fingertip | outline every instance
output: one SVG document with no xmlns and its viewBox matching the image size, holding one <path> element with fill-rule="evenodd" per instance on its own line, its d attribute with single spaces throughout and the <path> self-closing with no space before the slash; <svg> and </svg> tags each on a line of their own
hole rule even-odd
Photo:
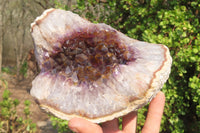
<svg viewBox="0 0 200 133">
<path fill-rule="evenodd" d="M 159 91 L 155 97 L 154 97 L 150 103 L 150 107 L 152 105 L 158 105 L 156 104 L 164 105 L 165 103 L 165 94 L 163 92 Z"/>
<path fill-rule="evenodd" d="M 159 91 L 156 96 L 157 98 L 165 102 L 165 94 L 161 91 Z"/>
<path fill-rule="evenodd" d="M 73 118 L 69 120 L 68 125 L 69 126 L 74 126 L 74 125 L 76 122 L 76 120 L 77 122 L 79 118 Z"/>
<path fill-rule="evenodd" d="M 69 119 L 68 126 L 72 131 L 73 131 L 77 133 L 80 131 L 77 129 L 81 128 L 78 126 L 82 123 L 79 123 L 79 118 L 74 118 L 70 120 Z"/>
<path fill-rule="evenodd" d="M 80 118 L 74 118 L 70 120 L 68 124 L 68 127 L 73 131 L 77 133 L 88 133 L 92 132 L 90 133 L 94 132 L 98 133 L 102 133 L 102 130 L 100 126 L 87 120 Z"/>
</svg>

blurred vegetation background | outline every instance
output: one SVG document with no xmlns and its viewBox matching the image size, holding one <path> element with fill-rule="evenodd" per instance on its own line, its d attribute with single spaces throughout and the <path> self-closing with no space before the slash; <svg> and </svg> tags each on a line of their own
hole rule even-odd
<svg viewBox="0 0 200 133">
<path fill-rule="evenodd" d="M 24 65 L 28 53 L 27 51 L 33 47 L 29 31 L 29 26 L 36 16 L 40 15 L 43 10 L 52 7 L 70 10 L 95 23 L 105 23 L 113 27 L 132 38 L 152 43 L 160 43 L 169 47 L 173 61 L 171 74 L 169 79 L 162 89 L 166 96 L 166 101 L 165 108 L 160 131 L 162 133 L 199 133 L 200 129 L 200 23 L 200 0 L 52 0 L 50 1 L 46 0 L 0 0 L 0 7 L 1 12 L 0 19 L 0 63 L 3 59 L 3 67 L 14 66 L 20 70 Z M 138 124 L 137 131 L 139 133 L 144 123 L 147 110 L 147 106 L 144 108 L 139 110 L 138 117 Z M 59 120 L 57 124 L 60 125 L 60 132 L 65 131 L 64 121 Z M 16 7 L 16 3 L 19 5 Z"/>
</svg>

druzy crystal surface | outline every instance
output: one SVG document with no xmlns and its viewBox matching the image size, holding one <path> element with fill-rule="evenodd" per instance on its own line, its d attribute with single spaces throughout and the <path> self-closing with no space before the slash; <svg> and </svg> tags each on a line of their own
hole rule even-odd
<svg viewBox="0 0 200 133">
<path fill-rule="evenodd" d="M 167 47 L 160 44 L 152 44 L 132 39 L 126 36 L 120 32 L 105 24 L 94 24 L 69 11 L 66 11 L 58 9 L 48 9 L 31 24 L 31 32 L 35 46 L 35 53 L 41 72 L 34 80 L 32 84 L 31 95 L 36 98 L 41 107 L 61 118 L 68 120 L 74 117 L 80 117 L 97 123 L 109 120 L 122 116 L 143 106 L 151 100 L 162 87 L 169 75 L 172 60 Z"/>
</svg>

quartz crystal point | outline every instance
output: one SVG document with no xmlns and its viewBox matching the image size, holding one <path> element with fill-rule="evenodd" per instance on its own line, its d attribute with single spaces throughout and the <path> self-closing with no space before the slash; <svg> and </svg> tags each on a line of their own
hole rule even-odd
<svg viewBox="0 0 200 133">
<path fill-rule="evenodd" d="M 69 11 L 66 11 L 58 9 L 48 9 L 31 24 L 31 33 L 34 41 L 35 55 L 41 71 L 39 75 L 33 80 L 32 84 L 31 95 L 34 97 L 41 107 L 58 117 L 63 119 L 68 120 L 74 117 L 80 117 L 96 123 L 104 122 L 127 114 L 130 112 L 142 107 L 152 99 L 162 87 L 168 78 L 170 72 L 172 60 L 168 49 L 166 46 L 159 44 L 152 44 L 129 38 L 120 32 L 107 25 L 102 23 L 94 24 Z"/>
</svg>

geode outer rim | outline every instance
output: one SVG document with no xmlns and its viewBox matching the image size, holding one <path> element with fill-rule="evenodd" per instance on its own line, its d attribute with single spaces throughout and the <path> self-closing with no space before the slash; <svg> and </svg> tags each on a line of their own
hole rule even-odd
<svg viewBox="0 0 200 133">
<path fill-rule="evenodd" d="M 94 123 L 100 123 L 114 119 L 127 114 L 133 111 L 135 111 L 139 108 L 145 105 L 159 92 L 163 85 L 166 81 L 168 79 L 171 68 L 172 59 L 170 55 L 169 50 L 166 46 L 162 45 L 162 47 L 164 50 L 164 60 L 160 68 L 156 70 L 153 74 L 153 78 L 152 78 L 147 91 L 142 99 L 138 100 L 132 101 L 128 104 L 127 108 L 118 112 L 112 113 L 114 114 L 106 115 L 101 117 L 93 118 L 86 118 L 86 117 L 73 114 L 66 114 L 61 112 L 57 109 L 50 106 L 48 104 L 46 101 L 37 99 L 36 100 L 42 108 L 58 117 L 66 120 L 70 120 L 72 118 L 77 117 L 85 119 L 90 121 Z M 51 9 L 46 10 L 42 15 L 42 16 L 37 17 L 35 21 L 31 24 L 31 32 L 33 31 L 33 27 L 38 23 L 50 13 L 56 9 L 51 8 Z M 131 42 L 134 43 L 139 40 L 135 40 Z"/>
</svg>

